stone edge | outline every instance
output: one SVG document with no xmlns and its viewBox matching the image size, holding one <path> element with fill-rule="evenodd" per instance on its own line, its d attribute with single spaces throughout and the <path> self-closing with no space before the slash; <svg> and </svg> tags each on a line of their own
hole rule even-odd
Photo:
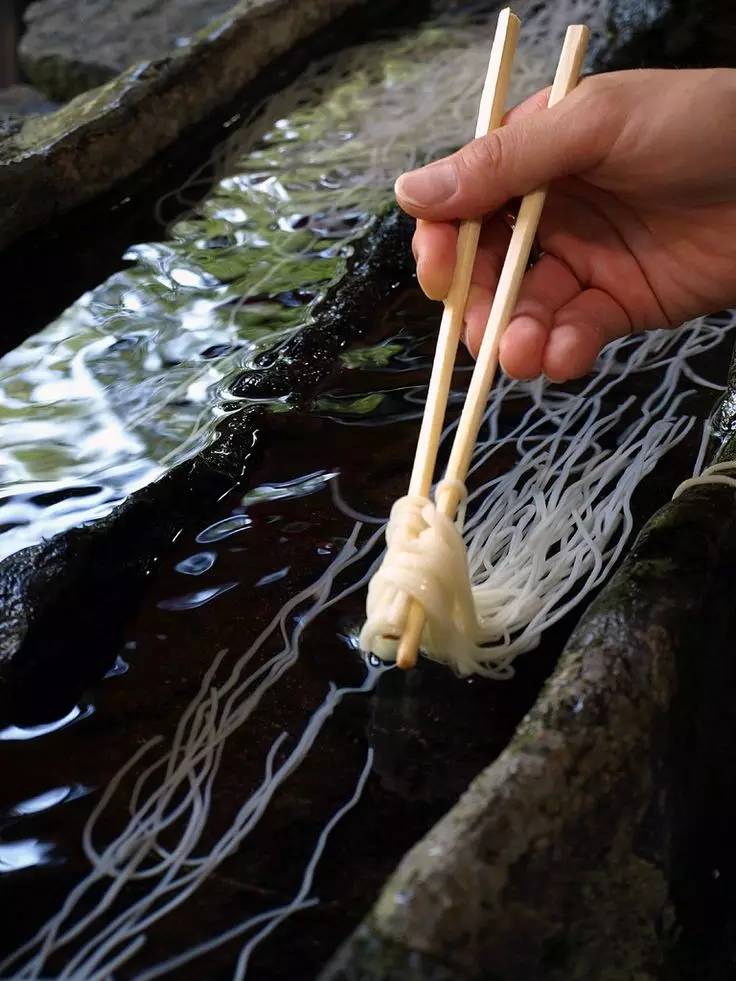
<svg viewBox="0 0 736 981">
<path fill-rule="evenodd" d="M 269 64 L 352 8 L 362 6 L 367 0 L 244 0 L 197 35 L 192 44 L 161 59 L 135 65 L 103 86 L 83 94 L 49 116 L 30 117 L 0 143 L 0 250 L 24 233 L 89 200 L 139 169 L 157 154 L 171 145 L 187 128 L 199 122 L 255 79 Z"/>
</svg>

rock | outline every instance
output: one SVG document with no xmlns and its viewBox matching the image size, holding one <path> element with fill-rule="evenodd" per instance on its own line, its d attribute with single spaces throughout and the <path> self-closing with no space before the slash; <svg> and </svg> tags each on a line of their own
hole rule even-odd
<svg viewBox="0 0 736 981">
<path fill-rule="evenodd" d="M 736 41 L 736 7 L 731 0 L 612 0 L 609 19 L 612 42 L 609 56 L 601 58 L 601 67 L 632 68 L 676 65 L 680 67 L 707 67 L 733 64 Z"/>
<path fill-rule="evenodd" d="M 29 79 L 52 98 L 63 102 L 82 92 L 105 83 L 134 63 L 161 58 L 178 47 L 185 48 L 202 29 L 233 6 L 233 0 L 126 0 L 125 4 L 117 0 L 38 0 L 26 10 L 27 29 L 21 41 L 19 52 L 22 68 Z"/>
<path fill-rule="evenodd" d="M 326 981 L 395 981 L 474 981 L 478 981 L 456 966 L 445 964 L 433 957 L 418 951 L 410 951 L 403 945 L 397 944 L 375 932 L 369 924 L 363 924 L 355 933 L 348 944 L 340 950 L 320 979 Z"/>
<path fill-rule="evenodd" d="M 58 106 L 47 99 L 44 94 L 31 86 L 23 85 L 15 85 L 5 88 L 0 88 L 0 118 L 5 119 L 12 117 L 23 117 L 53 112 Z"/>
<path fill-rule="evenodd" d="M 351 11 L 347 34 L 363 23 L 354 11 L 364 6 L 368 18 L 391 4 L 366 5 L 366 0 L 241 0 L 240 4 L 202 30 L 185 46 L 156 61 L 141 61 L 101 87 L 76 97 L 59 111 L 43 117 L 32 117 L 3 136 L 0 130 L 0 249 L 27 231 L 92 198 L 138 170 L 188 129 L 228 102 L 284 54 Z"/>
</svg>

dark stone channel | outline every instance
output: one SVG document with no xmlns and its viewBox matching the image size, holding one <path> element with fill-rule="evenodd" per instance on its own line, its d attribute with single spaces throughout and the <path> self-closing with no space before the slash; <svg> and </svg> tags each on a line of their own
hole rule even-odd
<svg viewBox="0 0 736 981">
<path fill-rule="evenodd" d="M 6 952 L 52 912 L 86 867 L 78 847 L 81 825 L 96 800 L 96 792 L 146 737 L 171 731 L 218 649 L 241 652 L 284 601 L 319 574 L 353 523 L 336 512 L 327 487 L 304 497 L 268 500 L 242 507 L 243 484 L 207 510 L 206 522 L 186 528 L 150 579 L 137 617 L 124 628 L 112 677 L 97 685 L 94 672 L 71 692 L 56 673 L 34 672 L 30 696 L 54 718 L 79 705 L 81 718 L 63 730 L 42 738 L 0 743 L 0 766 L 17 774 L 3 789 L 4 813 L 45 786 L 70 788 L 68 802 L 37 815 L 13 819 L 5 825 L 4 842 L 33 841 L 48 849 L 47 864 L 0 877 Z M 148 965 L 176 952 L 183 936 L 192 944 L 267 906 L 278 905 L 293 892 L 306 857 L 305 845 L 350 791 L 368 743 L 375 749 L 374 771 L 359 806 L 339 826 L 322 861 L 316 887 L 323 905 L 295 916 L 253 958 L 254 977 L 310 979 L 365 912 L 400 856 L 451 806 L 473 776 L 504 747 L 519 720 L 531 706 L 580 612 L 576 610 L 547 635 L 541 649 L 521 660 L 515 683 L 463 682 L 427 662 L 411 676 L 388 673 L 372 696 L 351 696 L 335 714 L 292 788 L 280 794 L 245 849 L 226 862 L 197 897 L 153 931 L 142 962 Z M 353 508 L 381 516 L 406 483 L 415 427 L 416 406 L 406 398 L 426 380 L 435 310 L 412 291 L 399 295 L 370 334 L 374 344 L 400 336 L 402 349 L 382 368 L 337 371 L 324 383 L 313 412 L 272 416 L 266 450 L 249 471 L 249 486 L 291 481 L 309 474 L 339 472 L 341 495 Z M 327 682 L 360 683 L 360 662 L 346 638 L 361 616 L 363 599 L 360 592 L 308 630 L 299 661 L 270 696 L 269 707 L 231 739 L 212 819 L 217 826 L 257 778 L 263 751 L 281 726 L 296 735 L 323 696 Z M 666 501 L 673 485 L 686 476 L 699 439 L 694 432 L 642 486 L 636 497 L 637 523 Z M 225 977 L 238 948 L 233 945 L 206 959 L 207 977 Z M 389 393 L 377 412 L 355 418 L 350 400 L 375 391 Z M 228 519 L 236 531 L 218 540 L 217 526 Z M 197 962 L 176 976 L 202 977 Z M 710 353 L 711 368 L 727 356 L 721 349 Z M 712 398 L 705 392 L 697 407 L 705 415 Z M 134 964 L 120 976 L 136 977 Z M 17 702 L 27 701 L 22 687 Z"/>
<path fill-rule="evenodd" d="M 274 414 L 266 404 L 231 416 L 212 450 L 130 500 L 111 520 L 0 568 L 7 611 L 15 601 L 32 626 L 19 649 L 12 637 L 0 655 L 3 732 L 77 714 L 68 725 L 36 738 L 0 739 L 0 772 L 13 774 L 0 789 L 0 864 L 3 846 L 25 843 L 35 862 L 0 877 L 0 956 L 10 952 L 52 914 L 87 867 L 79 846 L 81 828 L 106 782 L 147 737 L 171 733 L 217 651 L 225 647 L 236 657 L 289 597 L 320 573 L 348 534 L 353 522 L 335 509 L 328 480 L 310 494 L 240 503 L 247 489 L 299 480 L 310 474 L 338 474 L 341 496 L 355 509 L 382 517 L 405 487 L 416 434 L 417 394 L 426 384 L 438 309 L 421 298 L 410 276 L 407 223 L 389 216 L 353 264 L 353 285 L 330 295 L 317 327 L 282 350 L 274 363 L 240 378 L 237 393 L 266 401 L 290 395 L 292 411 Z M 252 962 L 253 978 L 310 980 L 364 915 L 401 856 L 452 806 L 469 782 L 504 746 L 535 700 L 581 612 L 577 609 L 546 635 L 540 650 L 522 659 L 514 683 L 464 682 L 426 661 L 410 676 L 387 673 L 370 696 L 352 696 L 336 711 L 295 781 L 279 795 L 245 848 L 227 860 L 194 899 L 154 928 L 142 955 L 118 974 L 122 979 L 293 895 L 312 840 L 331 814 L 349 797 L 369 745 L 375 752 L 374 768 L 360 803 L 336 829 L 320 864 L 315 890 L 322 904 L 293 917 L 260 947 Z M 300 656 L 254 721 L 232 736 L 213 809 L 213 824 L 222 826 L 259 777 L 264 750 L 282 728 L 294 739 L 323 697 L 328 683 L 360 683 L 362 668 L 349 638 L 363 611 L 360 591 L 309 629 Z M 145 193 L 129 187 L 85 212 L 89 222 L 114 214 L 104 248 L 83 247 L 89 224 L 74 232 L 68 223 L 23 244 L 2 260 L 9 276 L 18 276 L 29 260 L 52 277 L 43 299 L 26 278 L 15 291 L 25 315 L 17 338 L 36 329 L 84 288 L 114 268 L 123 243 L 150 235 L 150 202 L 192 157 L 161 161 Z M 712 880 L 714 866 L 733 875 L 730 855 L 717 867 L 712 853 L 730 843 L 729 823 L 714 816 L 712 839 L 702 839 L 706 813 L 696 825 L 705 879 L 689 900 L 684 882 L 680 910 L 691 918 L 687 941 L 670 964 L 672 978 L 721 978 L 730 954 L 723 908 L 735 897 L 731 878 Z M 634 499 L 637 528 L 668 499 L 674 486 L 690 473 L 700 434 L 694 430 L 643 483 Z M 176 973 L 180 978 L 228 978 L 239 946 L 236 942 Z M 721 346 L 695 366 L 713 377 L 724 376 L 729 352 Z M 22 815 L 19 803 L 65 788 L 55 805 Z M 371 353 L 362 367 L 347 367 L 337 356 L 360 345 Z M 716 944 L 725 952 L 708 975 L 697 966 Z M 712 395 L 701 393 L 690 409 L 703 419 L 711 409 Z M 684 773 L 682 794 L 695 793 L 702 774 Z M 721 785 L 712 773 L 703 799 L 711 803 Z M 384 397 L 367 412 L 358 400 L 378 393 Z M 71 245 L 68 258 L 57 261 L 61 241 Z M 731 718 L 722 719 L 723 739 L 734 731 Z M 726 669 L 708 683 L 732 683 Z M 630 61 L 644 57 L 630 41 Z"/>
</svg>

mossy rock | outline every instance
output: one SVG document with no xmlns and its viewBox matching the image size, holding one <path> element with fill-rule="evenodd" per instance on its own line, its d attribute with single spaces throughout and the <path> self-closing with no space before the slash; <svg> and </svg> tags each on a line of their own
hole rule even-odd
<svg viewBox="0 0 736 981">
<path fill-rule="evenodd" d="M 178 48 L 186 48 L 209 23 L 227 12 L 233 0 L 126 0 L 125 4 L 117 0 L 36 0 L 25 12 L 26 31 L 21 40 L 19 51 L 21 66 L 28 79 L 51 98 L 61 102 L 107 82 L 133 64 L 143 60 L 155 60 Z"/>
<path fill-rule="evenodd" d="M 25 232 L 98 195 L 143 166 L 187 130 L 234 97 L 280 57 L 351 10 L 363 6 L 366 0 L 244 0 L 221 17 L 211 22 L 184 47 L 172 50 L 165 56 L 135 64 L 100 87 L 79 95 L 56 113 L 31 118 L 0 135 L 0 249 Z"/>
</svg>

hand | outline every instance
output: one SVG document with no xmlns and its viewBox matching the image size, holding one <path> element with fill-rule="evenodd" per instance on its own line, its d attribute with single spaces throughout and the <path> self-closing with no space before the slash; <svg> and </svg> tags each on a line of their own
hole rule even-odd
<svg viewBox="0 0 736 981">
<path fill-rule="evenodd" d="M 546 109 L 548 90 L 536 94 L 511 112 L 502 128 L 469 144 L 455 154 L 399 178 L 395 189 L 400 207 L 418 219 L 413 245 L 420 285 L 431 299 L 445 298 L 454 266 L 458 219 L 486 215 L 465 314 L 465 343 L 476 356 L 511 232 L 497 209 L 544 183 L 551 185 L 537 236 L 543 256 L 525 275 L 519 301 L 501 343 L 500 360 L 506 373 L 525 380 L 543 373 L 556 382 L 587 374 L 604 344 L 636 330 L 678 326 L 685 320 L 736 304 L 736 70 L 719 70 L 631 71 L 588 77 L 558 105 Z"/>
</svg>

